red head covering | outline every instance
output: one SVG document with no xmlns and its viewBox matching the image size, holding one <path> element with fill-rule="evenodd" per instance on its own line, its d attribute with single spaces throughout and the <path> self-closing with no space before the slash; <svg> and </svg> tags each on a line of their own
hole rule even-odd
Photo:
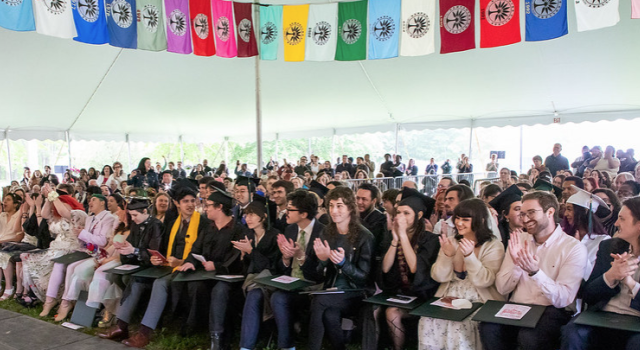
<svg viewBox="0 0 640 350">
<path fill-rule="evenodd" d="M 60 195 L 58 198 L 60 201 L 70 206 L 72 211 L 73 210 L 80 210 L 84 211 L 85 210 L 84 206 L 80 203 L 73 197 L 69 195 Z M 53 210 L 54 217 L 55 216 L 60 217 L 60 216 L 55 207 L 54 205 Z"/>
</svg>

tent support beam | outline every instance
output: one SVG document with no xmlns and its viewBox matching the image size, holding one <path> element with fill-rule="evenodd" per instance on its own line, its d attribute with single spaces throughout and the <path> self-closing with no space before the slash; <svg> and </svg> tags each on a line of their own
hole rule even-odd
<svg viewBox="0 0 640 350">
<path fill-rule="evenodd" d="M 257 165 L 258 175 L 261 172 L 263 163 L 262 162 L 262 118 L 261 111 L 260 88 L 260 61 L 258 55 L 255 58 L 255 71 L 256 79 L 255 77 L 256 107 L 256 130 L 257 152 Z"/>
<path fill-rule="evenodd" d="M 126 139 L 128 150 L 128 163 L 130 171 L 132 169 L 131 160 L 131 150 L 130 139 L 129 134 L 126 134 Z"/>
<path fill-rule="evenodd" d="M 224 158 L 227 168 L 229 168 L 229 152 L 228 147 L 229 137 L 225 137 L 224 140 Z"/>
<path fill-rule="evenodd" d="M 470 122 L 470 127 L 469 142 L 468 155 L 469 159 L 471 159 L 472 153 L 472 145 L 473 137 L 474 125 L 474 121 L 472 118 Z"/>
<path fill-rule="evenodd" d="M 523 125 L 520 125 L 520 165 L 519 173 L 522 173 L 523 167 Z"/>
<path fill-rule="evenodd" d="M 279 133 L 276 133 L 275 138 L 275 161 L 278 161 L 279 157 Z"/>
<path fill-rule="evenodd" d="M 333 135 L 331 141 L 331 163 L 332 165 L 335 158 L 336 160 L 335 153 L 335 144 L 336 134 L 336 130 L 334 127 L 333 131 Z"/>
<path fill-rule="evenodd" d="M 180 152 L 180 159 L 184 165 L 184 156 L 183 139 L 183 135 L 181 135 L 179 136 Z"/>
<path fill-rule="evenodd" d="M 7 145 L 7 152 L 9 176 L 9 180 L 12 181 L 13 181 L 13 177 L 11 161 L 10 143 L 9 140 L 9 128 L 5 129 L 5 138 Z"/>
<path fill-rule="evenodd" d="M 70 170 L 72 167 L 72 157 L 70 139 L 69 130 L 68 130 L 66 131 L 65 132 L 65 136 L 68 148 L 68 164 Z"/>
<path fill-rule="evenodd" d="M 400 125 L 401 124 L 397 123 L 395 125 L 395 145 L 394 154 L 396 154 L 397 156 L 399 149 L 399 133 Z"/>
</svg>

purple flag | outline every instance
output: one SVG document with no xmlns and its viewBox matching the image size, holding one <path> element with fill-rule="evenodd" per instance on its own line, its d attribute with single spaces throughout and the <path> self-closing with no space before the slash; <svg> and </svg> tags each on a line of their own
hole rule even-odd
<svg viewBox="0 0 640 350">
<path fill-rule="evenodd" d="M 192 49 L 190 33 L 190 28 L 189 7 L 188 0 L 164 0 L 165 6 L 167 42 L 167 51 L 176 53 L 187 54 L 192 53 Z"/>
</svg>

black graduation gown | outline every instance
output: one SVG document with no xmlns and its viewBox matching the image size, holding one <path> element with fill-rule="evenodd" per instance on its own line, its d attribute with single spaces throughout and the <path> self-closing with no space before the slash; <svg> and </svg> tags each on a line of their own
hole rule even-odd
<svg viewBox="0 0 640 350">
<path fill-rule="evenodd" d="M 256 245 L 255 231 L 249 229 L 247 233 L 247 238 L 253 241 L 252 245 L 253 249 L 251 253 L 242 258 L 244 272 L 246 275 L 251 274 L 258 274 L 267 268 L 271 273 L 275 273 L 275 266 L 278 259 L 281 259 L 281 254 L 277 242 L 277 236 L 280 232 L 273 228 L 266 231 L 260 242 Z"/>
<path fill-rule="evenodd" d="M 149 218 L 139 225 L 132 221 L 130 225 L 130 233 L 126 240 L 134 247 L 139 249 L 139 254 L 120 255 L 120 261 L 124 264 L 130 264 L 144 266 L 151 266 L 150 259 L 150 255 L 147 249 L 162 251 L 161 245 L 163 240 L 163 225 L 161 221 L 153 217 L 149 216 Z"/>
<path fill-rule="evenodd" d="M 35 213 L 23 223 L 23 229 L 26 234 L 36 237 L 37 241 L 36 247 L 39 249 L 48 249 L 50 245 L 54 238 L 50 234 L 47 220 L 43 218 L 39 225 L 38 223 L 36 214 Z"/>
</svg>

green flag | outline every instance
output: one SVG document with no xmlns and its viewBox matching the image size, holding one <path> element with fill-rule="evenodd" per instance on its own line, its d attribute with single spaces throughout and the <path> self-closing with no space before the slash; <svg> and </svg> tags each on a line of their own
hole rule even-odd
<svg viewBox="0 0 640 350">
<path fill-rule="evenodd" d="M 343 2 L 339 3 L 338 26 L 339 24 L 338 32 L 339 36 L 335 59 L 342 61 L 365 60 L 367 53 L 367 18 L 368 0 L 363 0 L 354 2 Z"/>
<path fill-rule="evenodd" d="M 136 0 L 137 18 L 137 41 L 137 48 L 143 50 L 158 51 L 167 50 L 167 42 L 165 34 L 164 22 L 163 5 L 162 0 Z"/>
</svg>

